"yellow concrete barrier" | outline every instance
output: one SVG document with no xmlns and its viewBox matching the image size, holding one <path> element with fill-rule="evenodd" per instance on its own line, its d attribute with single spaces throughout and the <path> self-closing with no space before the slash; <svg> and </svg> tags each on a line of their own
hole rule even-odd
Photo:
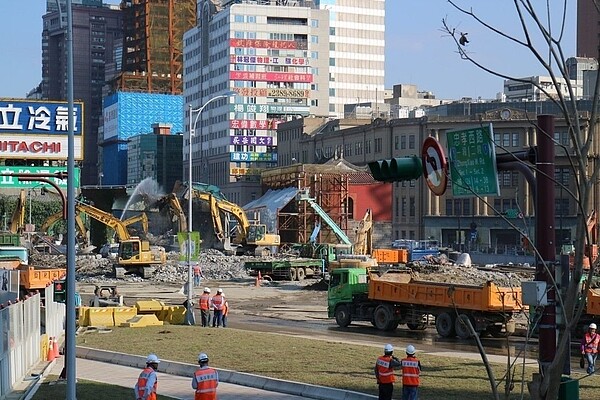
<svg viewBox="0 0 600 400">
<path fill-rule="evenodd" d="M 138 311 L 138 314 L 157 313 L 163 310 L 164 303 L 157 300 L 141 300 L 136 302 L 136 307 Z"/>
<path fill-rule="evenodd" d="M 89 320 L 89 308 L 91 307 L 85 306 L 80 306 L 79 309 L 78 322 L 79 326 L 86 327 L 90 325 Z"/>
<path fill-rule="evenodd" d="M 178 305 L 180 306 L 172 306 L 166 307 L 167 311 L 168 311 L 168 315 L 165 321 L 173 325 L 180 324 L 184 324 L 185 318 L 186 310 L 184 306 Z"/>
<path fill-rule="evenodd" d="M 137 315 L 137 308 L 133 307 L 113 307 L 113 320 L 114 326 L 120 326 Z"/>
<path fill-rule="evenodd" d="M 144 315 L 138 315 L 126 322 L 121 324 L 121 326 L 128 327 L 136 327 L 157 326 L 162 326 L 163 322 L 158 320 L 155 314 L 146 314 Z"/>
<path fill-rule="evenodd" d="M 94 327 L 103 326 L 114 326 L 114 322 L 113 309 L 112 307 L 90 307 L 89 312 L 89 326 L 96 326 Z"/>
</svg>

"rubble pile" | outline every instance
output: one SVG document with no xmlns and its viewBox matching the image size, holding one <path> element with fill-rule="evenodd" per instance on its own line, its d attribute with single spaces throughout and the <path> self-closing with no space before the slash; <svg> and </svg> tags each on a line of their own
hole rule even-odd
<svg viewBox="0 0 600 400">
<path fill-rule="evenodd" d="M 520 287 L 523 280 L 531 280 L 534 272 L 524 272 L 520 270 L 513 272 L 505 272 L 505 270 L 482 269 L 475 266 L 468 266 L 452 264 L 434 264 L 414 263 L 412 267 L 414 275 L 414 279 L 418 280 L 469 285 L 482 285 L 489 281 L 494 282 L 497 286 L 504 287 Z"/>
<path fill-rule="evenodd" d="M 204 278 L 212 280 L 220 280 L 243 279 L 249 277 L 244 267 L 244 262 L 253 257 L 239 256 L 226 256 L 216 250 L 204 250 L 200 256 L 200 264 Z M 76 260 L 76 281 L 88 283 L 109 283 L 116 282 L 113 271 L 114 258 L 103 258 L 99 255 L 77 255 Z M 179 252 L 169 252 L 167 256 L 167 263 L 156 268 L 154 276 L 148 281 L 176 283 L 184 283 L 187 279 L 188 268 L 186 261 L 179 261 Z M 32 254 L 30 261 L 33 265 L 41 265 L 51 268 L 66 268 L 66 255 Z M 141 277 L 134 275 L 127 275 L 125 280 L 130 282 L 143 281 Z"/>
</svg>

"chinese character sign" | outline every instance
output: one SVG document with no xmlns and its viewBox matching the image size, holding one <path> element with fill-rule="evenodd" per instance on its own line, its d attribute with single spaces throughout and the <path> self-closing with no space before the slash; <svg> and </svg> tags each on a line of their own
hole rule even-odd
<svg viewBox="0 0 600 400">
<path fill-rule="evenodd" d="M 485 196 L 498 196 L 500 192 L 496 164 L 495 147 L 493 141 L 493 129 L 491 124 L 487 126 L 447 132 L 447 139 L 453 195 L 457 197 L 466 197 L 478 195 Z"/>
<path fill-rule="evenodd" d="M 277 153 L 268 153 L 246 152 L 230 152 L 230 161 L 235 162 L 277 162 Z"/>
<path fill-rule="evenodd" d="M 230 145 L 241 145 L 262 146 L 274 146 L 274 138 L 269 136 L 230 136 Z"/>
</svg>

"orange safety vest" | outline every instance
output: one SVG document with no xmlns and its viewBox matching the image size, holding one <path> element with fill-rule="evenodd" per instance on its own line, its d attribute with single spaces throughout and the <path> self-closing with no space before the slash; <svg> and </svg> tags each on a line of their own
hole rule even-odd
<svg viewBox="0 0 600 400">
<path fill-rule="evenodd" d="M 148 378 L 151 374 L 156 372 L 152 368 L 148 367 L 143 369 L 138 379 L 137 386 L 138 389 L 137 398 L 141 399 L 143 397 Z M 146 399 L 149 400 L 157 400 L 157 380 L 156 380 L 151 392 Z"/>
<path fill-rule="evenodd" d="M 224 303 L 223 312 L 223 316 L 227 316 L 228 314 L 229 308 L 228 303 L 226 300 Z"/>
<path fill-rule="evenodd" d="M 404 386 L 420 386 L 420 373 L 419 360 L 414 357 L 408 357 L 401 360 L 402 376 L 402 382 Z"/>
<path fill-rule="evenodd" d="M 208 367 L 204 367 L 197 370 L 194 375 L 194 379 L 196 383 L 195 400 L 216 400 L 217 398 L 216 394 L 218 383 L 218 374 L 216 370 L 212 368 Z"/>
<path fill-rule="evenodd" d="M 193 271 L 195 273 L 193 274 L 197 276 L 201 274 L 201 270 L 199 265 L 197 264 L 193 266 Z"/>
<path fill-rule="evenodd" d="M 212 299 L 213 308 L 216 310 L 222 310 L 223 308 L 224 299 L 223 299 L 222 295 L 215 295 Z"/>
<path fill-rule="evenodd" d="M 200 297 L 199 308 L 202 310 L 209 310 L 209 306 L 210 296 L 207 294 L 202 294 Z"/>
<path fill-rule="evenodd" d="M 379 383 L 385 384 L 390 383 L 394 383 L 395 379 L 394 370 L 390 366 L 391 361 L 393 357 L 384 355 L 377 358 L 376 362 L 377 374 Z"/>
<path fill-rule="evenodd" d="M 600 343 L 600 335 L 595 333 L 594 332 L 593 336 L 588 332 L 586 332 L 583 339 L 582 344 L 582 350 L 586 353 L 590 353 L 594 354 L 598 353 L 598 347 Z"/>
</svg>

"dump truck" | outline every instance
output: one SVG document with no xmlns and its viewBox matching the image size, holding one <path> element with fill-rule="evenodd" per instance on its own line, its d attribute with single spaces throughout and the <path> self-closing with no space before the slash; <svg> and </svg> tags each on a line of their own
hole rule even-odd
<svg viewBox="0 0 600 400">
<path fill-rule="evenodd" d="M 301 281 L 307 278 L 315 278 L 322 277 L 324 272 L 324 265 L 322 260 L 306 258 L 296 258 L 292 259 L 280 259 L 253 261 L 246 261 L 244 265 L 250 276 L 256 276 L 260 273 L 262 277 L 270 277 L 273 279 L 281 279 L 293 281 L 297 280 Z"/>
<path fill-rule="evenodd" d="M 464 339 L 471 337 L 471 332 L 466 323 L 468 320 L 476 332 L 486 332 L 495 337 L 506 337 L 515 332 L 514 316 L 523 310 L 520 287 L 499 287 L 490 281 L 480 286 L 414 280 L 409 270 L 389 271 L 381 275 L 361 268 L 340 268 L 332 271 L 328 293 L 328 316 L 335 319 L 339 327 L 346 327 L 354 321 L 370 321 L 376 328 L 386 331 L 395 330 L 399 324 L 406 324 L 410 330 L 422 330 L 427 328 L 431 316 L 435 317 L 435 326 L 439 335 L 443 337 L 457 336 Z"/>
</svg>

